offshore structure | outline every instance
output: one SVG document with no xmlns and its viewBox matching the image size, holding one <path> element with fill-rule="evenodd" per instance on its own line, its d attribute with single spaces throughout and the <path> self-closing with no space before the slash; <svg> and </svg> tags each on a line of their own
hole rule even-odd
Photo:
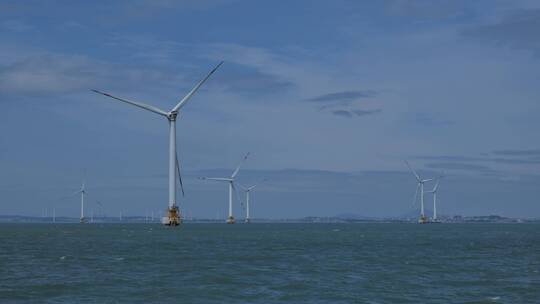
<svg viewBox="0 0 540 304">
<path fill-rule="evenodd" d="M 176 178 L 177 174 L 183 196 L 184 193 L 177 153 L 176 142 L 176 120 L 181 110 L 187 103 L 192 96 L 209 77 L 221 66 L 223 62 L 221 62 L 213 69 L 201 80 L 194 86 L 190 92 L 186 95 L 169 111 L 165 111 L 153 106 L 138 102 L 132 101 L 114 96 L 97 90 L 91 90 L 97 93 L 121 101 L 165 117 L 168 121 L 169 125 L 169 141 L 168 192 L 169 201 L 165 216 L 162 219 L 162 224 L 170 226 L 178 226 L 181 222 L 181 217 L 179 208 L 176 201 Z"/>
<path fill-rule="evenodd" d="M 425 183 L 433 180 L 434 179 L 421 179 L 420 177 L 415 170 L 412 169 L 412 168 L 406 160 L 405 162 L 406 164 L 410 170 L 414 175 L 417 181 L 417 185 L 415 195 L 414 201 L 416 202 L 416 198 L 418 193 L 418 189 L 420 189 L 421 205 L 420 215 L 418 221 L 419 224 L 424 224 L 429 223 L 428 219 L 425 215 L 424 208 L 424 185 Z"/>
<path fill-rule="evenodd" d="M 235 178 L 238 173 L 243 162 L 248 158 L 249 154 L 248 152 L 234 171 L 230 177 L 221 178 L 209 177 L 203 177 L 200 179 L 207 180 L 211 180 L 216 181 L 225 182 L 229 183 L 229 191 L 228 196 L 229 194 L 228 215 L 226 222 L 228 224 L 234 224 L 235 220 L 233 214 L 233 190 L 236 191 L 235 183 Z"/>
</svg>

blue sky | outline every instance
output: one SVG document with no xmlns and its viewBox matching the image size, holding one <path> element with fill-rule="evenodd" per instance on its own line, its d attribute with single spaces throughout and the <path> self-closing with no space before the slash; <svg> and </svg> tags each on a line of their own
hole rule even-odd
<svg viewBox="0 0 540 304">
<path fill-rule="evenodd" d="M 186 197 L 180 204 L 190 215 L 204 217 L 224 216 L 226 209 L 226 186 L 197 180 L 205 174 L 228 174 L 247 151 L 253 153 L 238 177 L 246 185 L 268 179 L 254 194 L 254 216 L 277 218 L 352 213 L 368 216 L 397 216 L 411 212 L 416 181 L 402 162 L 406 158 L 428 178 L 446 172 L 439 194 L 442 214 L 495 214 L 524 217 L 540 217 L 540 85 L 540 4 L 536 1 L 245 1 L 225 0 L 193 1 L 64 1 L 3 1 L 0 5 L 0 214 L 38 215 L 54 206 L 59 214 L 77 216 L 77 198 L 63 198 L 78 188 L 85 171 L 91 201 L 101 200 L 109 214 L 141 214 L 166 208 L 167 124 L 164 119 L 89 92 L 94 88 L 169 109 L 220 59 L 226 62 L 184 109 L 177 128 L 180 154 L 186 181 Z"/>
</svg>

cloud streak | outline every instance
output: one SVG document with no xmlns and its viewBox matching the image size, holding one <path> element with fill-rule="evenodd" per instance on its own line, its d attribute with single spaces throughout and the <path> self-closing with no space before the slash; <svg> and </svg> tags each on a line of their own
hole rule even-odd
<svg viewBox="0 0 540 304">
<path fill-rule="evenodd" d="M 377 114 L 382 112 L 382 109 L 376 109 L 372 110 L 354 110 L 350 111 L 352 112 L 358 116 L 365 116 L 370 115 Z"/>
<path fill-rule="evenodd" d="M 540 9 L 526 9 L 524 10 L 517 10 L 505 16 L 502 20 L 495 24 L 476 26 L 463 31 L 461 35 L 483 42 L 498 46 L 504 46 L 517 49 L 521 49 L 532 50 L 536 52 L 540 52 Z"/>
<path fill-rule="evenodd" d="M 499 150 L 492 153 L 496 155 L 509 156 L 525 156 L 525 158 L 492 157 L 488 154 L 482 157 L 458 156 L 447 155 L 433 156 L 421 155 L 423 156 L 416 156 L 413 158 L 431 161 L 455 162 L 468 163 L 484 163 L 488 162 L 492 163 L 509 164 L 514 164 L 518 165 L 523 164 L 540 164 L 540 157 L 530 157 L 540 155 L 540 150 Z"/>
<path fill-rule="evenodd" d="M 424 166 L 431 169 L 459 170 L 468 171 L 474 172 L 487 173 L 495 172 L 494 171 L 494 170 L 487 166 L 467 163 L 439 162 L 441 163 L 429 163 Z"/>
<path fill-rule="evenodd" d="M 337 92 L 325 94 L 310 98 L 305 100 L 309 102 L 322 103 L 335 103 L 337 102 L 342 103 L 349 104 L 354 101 L 362 98 L 366 98 L 375 97 L 377 94 L 377 92 L 370 90 L 365 91 L 347 91 Z"/>
<path fill-rule="evenodd" d="M 380 109 L 375 109 L 373 110 L 335 110 L 330 113 L 334 114 L 334 115 L 346 118 L 360 117 L 365 116 L 377 114 L 382 112 L 382 110 Z"/>
<path fill-rule="evenodd" d="M 383 109 L 370 109 L 368 110 L 364 109 L 352 108 L 358 100 L 372 98 L 377 96 L 378 92 L 371 90 L 357 90 L 355 91 L 352 90 L 348 91 L 343 91 L 324 94 L 303 100 L 307 102 L 322 105 L 317 108 L 321 111 L 326 111 L 336 116 L 346 118 L 361 117 L 381 113 Z"/>
<path fill-rule="evenodd" d="M 496 155 L 513 156 L 540 156 L 540 149 L 529 149 L 525 150 L 496 150 L 492 152 L 492 153 Z"/>
</svg>

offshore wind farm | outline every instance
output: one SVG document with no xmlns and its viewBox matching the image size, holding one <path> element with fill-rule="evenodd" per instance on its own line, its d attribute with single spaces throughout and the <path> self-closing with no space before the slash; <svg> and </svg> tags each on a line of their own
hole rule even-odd
<svg viewBox="0 0 540 304">
<path fill-rule="evenodd" d="M 538 303 L 540 286 L 540 106 L 540 30 L 540 2 L 524 0 L 504 1 L 475 0 L 295 1 L 205 0 L 191 1 L 67 1 L 3 0 L 0 7 L 0 303 L 476 303 Z"/>
</svg>

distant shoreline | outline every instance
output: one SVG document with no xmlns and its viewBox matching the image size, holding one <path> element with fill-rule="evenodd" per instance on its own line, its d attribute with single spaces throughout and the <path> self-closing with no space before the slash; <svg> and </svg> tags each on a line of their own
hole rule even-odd
<svg viewBox="0 0 540 304">
<path fill-rule="evenodd" d="M 333 217 L 303 217 L 305 218 L 287 219 L 252 219 L 252 223 L 312 223 L 316 224 L 335 223 L 416 223 L 418 218 L 355 218 Z M 530 219 L 510 218 L 494 215 L 487 216 L 466 216 L 440 217 L 440 223 L 453 224 L 468 223 L 466 224 L 497 223 L 540 223 L 540 219 Z M 39 224 L 50 223 L 65 224 L 74 223 L 79 223 L 79 218 L 69 217 L 56 217 L 53 222 L 53 217 L 19 216 L 21 215 L 0 215 L 0 223 L 34 223 Z M 159 219 L 155 217 L 152 221 L 149 217 L 141 216 L 128 216 L 121 219 L 117 217 L 94 217 L 93 222 L 91 218 L 86 218 L 88 224 L 120 224 L 125 223 L 142 224 L 159 223 Z M 225 219 L 214 219 L 195 218 L 191 219 L 182 219 L 185 224 L 205 223 L 225 223 Z M 243 224 L 242 218 L 238 218 L 238 224 Z"/>
</svg>

